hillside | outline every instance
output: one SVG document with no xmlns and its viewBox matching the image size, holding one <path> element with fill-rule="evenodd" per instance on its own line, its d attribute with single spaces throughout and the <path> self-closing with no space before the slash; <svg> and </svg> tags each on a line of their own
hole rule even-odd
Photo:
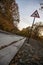
<svg viewBox="0 0 43 65">
<path fill-rule="evenodd" d="M 13 2 L 13 0 L 8 0 L 10 1 L 6 0 L 0 0 L 0 29 L 5 31 L 10 32 L 16 33 L 18 30 L 18 29 L 14 24 L 14 20 L 12 16 L 12 14 L 10 10 L 10 8 Z M 15 1 L 14 0 L 14 2 L 15 2 Z"/>
<path fill-rule="evenodd" d="M 12 22 L 5 17 L 1 15 L 3 14 L 0 14 L 0 29 L 6 31 L 10 32 L 14 32 L 15 34 L 16 30 L 19 30 L 13 25 L 15 24 L 11 23 Z"/>
</svg>

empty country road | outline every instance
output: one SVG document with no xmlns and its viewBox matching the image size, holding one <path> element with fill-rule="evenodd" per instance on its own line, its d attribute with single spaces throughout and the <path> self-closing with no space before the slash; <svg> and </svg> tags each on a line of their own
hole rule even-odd
<svg viewBox="0 0 43 65">
<path fill-rule="evenodd" d="M 22 37 L 17 35 L 10 35 L 12 34 L 8 35 L 10 34 L 0 33 L 0 48 L 1 48 L 1 47 L 6 45 L 8 47 L 2 48 L 4 49 L 0 49 L 0 61 L 0 65 L 8 65 L 15 55 L 20 48 L 23 44 L 25 40 L 26 39 Z M 17 42 L 14 42 L 15 40 Z M 10 43 L 12 43 L 13 41 L 13 44 Z M 9 45 L 10 46 L 8 46 L 8 45 Z"/>
</svg>

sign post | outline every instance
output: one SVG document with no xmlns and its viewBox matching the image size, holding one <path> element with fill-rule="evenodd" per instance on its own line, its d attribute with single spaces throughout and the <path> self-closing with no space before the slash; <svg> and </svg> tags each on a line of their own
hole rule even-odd
<svg viewBox="0 0 43 65">
<path fill-rule="evenodd" d="M 30 16 L 33 17 L 34 17 L 32 25 L 30 32 L 29 37 L 27 42 L 29 42 L 29 38 L 31 37 L 32 33 L 33 26 L 35 21 L 35 18 L 40 18 L 38 11 L 37 10 Z"/>
</svg>

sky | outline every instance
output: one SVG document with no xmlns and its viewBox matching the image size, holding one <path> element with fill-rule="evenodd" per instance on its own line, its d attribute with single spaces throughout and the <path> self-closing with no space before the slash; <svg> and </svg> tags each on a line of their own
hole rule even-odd
<svg viewBox="0 0 43 65">
<path fill-rule="evenodd" d="M 31 16 L 35 10 L 38 10 L 38 12 L 40 16 L 40 18 L 36 18 L 35 21 L 35 23 L 38 22 L 42 21 L 43 23 L 43 11 L 39 10 L 40 8 L 40 4 L 41 2 L 42 4 L 43 0 L 16 0 L 16 2 L 18 5 L 19 9 L 20 21 L 18 25 L 18 27 L 21 31 L 24 27 L 25 28 L 32 25 L 32 24 L 34 17 L 31 17 Z"/>
</svg>

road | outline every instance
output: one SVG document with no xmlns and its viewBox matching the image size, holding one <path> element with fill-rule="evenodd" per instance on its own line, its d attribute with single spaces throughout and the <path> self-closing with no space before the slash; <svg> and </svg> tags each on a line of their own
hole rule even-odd
<svg viewBox="0 0 43 65">
<path fill-rule="evenodd" d="M 15 35 L 10 35 L 12 34 L 8 35 L 10 34 L 0 33 L 0 47 L 4 45 L 7 45 L 14 41 L 16 41 L 23 38 L 23 37 Z"/>
<path fill-rule="evenodd" d="M 8 65 L 10 62 L 11 61 L 17 52 L 23 44 L 25 40 L 26 39 L 20 36 L 17 36 L 17 35 L 8 35 L 8 34 L 0 33 L 0 47 L 5 46 L 6 45 L 7 47 L 3 48 L 3 49 L 0 49 L 0 65 Z M 13 41 L 16 41 L 15 43 Z M 13 44 L 11 44 L 13 42 Z M 9 44 L 11 44 L 10 46 Z M 21 40 L 20 39 L 21 39 Z M 9 46 L 8 45 L 9 45 Z"/>
</svg>

